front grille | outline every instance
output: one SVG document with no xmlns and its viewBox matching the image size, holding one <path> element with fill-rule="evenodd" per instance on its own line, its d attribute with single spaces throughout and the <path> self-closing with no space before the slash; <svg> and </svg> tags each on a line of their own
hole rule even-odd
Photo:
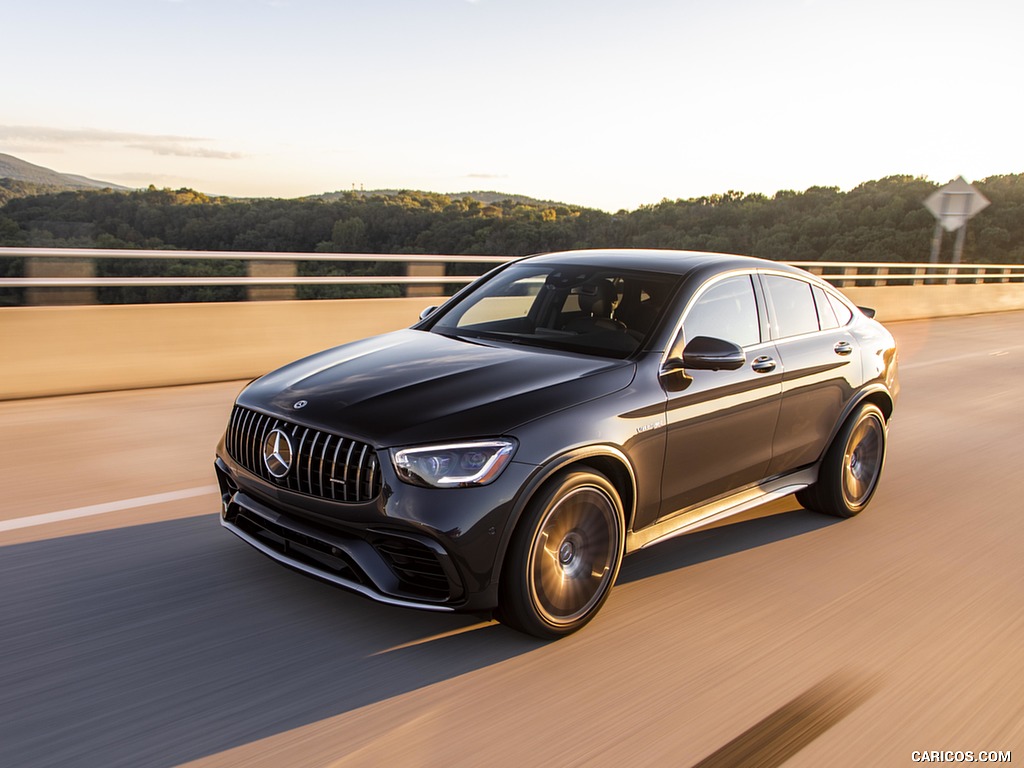
<svg viewBox="0 0 1024 768">
<path fill-rule="evenodd" d="M 300 493 L 336 501 L 355 503 L 371 501 L 377 497 L 381 487 L 376 452 L 367 444 L 270 416 L 236 405 L 233 410 L 226 435 L 226 448 L 231 457 L 247 470 L 267 481 Z M 290 465 L 286 474 L 279 478 L 273 476 L 264 462 L 264 445 L 268 435 L 277 428 L 290 437 L 292 452 Z"/>
</svg>

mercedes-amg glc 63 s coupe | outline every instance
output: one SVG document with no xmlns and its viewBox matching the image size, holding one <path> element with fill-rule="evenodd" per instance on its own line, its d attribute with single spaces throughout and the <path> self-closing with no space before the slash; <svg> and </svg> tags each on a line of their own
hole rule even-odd
<svg viewBox="0 0 1024 768">
<path fill-rule="evenodd" d="M 255 548 L 287 566 L 388 604 L 445 611 L 492 612 L 512 627 L 548 639 L 571 633 L 591 621 L 608 596 L 624 555 L 791 493 L 808 509 L 839 516 L 854 516 L 869 504 L 882 472 L 889 422 L 898 392 L 896 347 L 890 332 L 823 280 L 796 268 L 755 258 L 694 252 L 591 250 L 530 256 L 499 267 L 425 314 L 411 328 L 340 346 L 287 365 L 250 383 L 238 396 L 216 459 L 224 526 Z"/>
</svg>

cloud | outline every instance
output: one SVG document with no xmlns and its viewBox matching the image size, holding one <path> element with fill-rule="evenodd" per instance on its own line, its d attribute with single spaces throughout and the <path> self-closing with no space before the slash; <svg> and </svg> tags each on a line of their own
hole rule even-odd
<svg viewBox="0 0 1024 768">
<path fill-rule="evenodd" d="M 136 182 L 148 184 L 162 184 L 166 186 L 182 186 L 182 177 L 169 175 L 143 172 L 127 172 L 109 175 L 116 176 L 118 180 L 128 183 L 132 183 Z"/>
<path fill-rule="evenodd" d="M 508 178 L 508 174 L 479 173 L 470 173 L 466 174 L 465 178 L 478 179 L 503 179 Z"/>
<path fill-rule="evenodd" d="M 50 145 L 48 149 L 59 151 L 66 145 L 118 144 L 159 155 L 221 159 L 238 159 L 246 156 L 240 153 L 223 151 L 200 146 L 213 140 L 207 138 L 186 136 L 136 133 L 84 128 L 80 129 L 70 129 L 41 126 L 0 125 L 0 141 L 16 144 L 20 147 L 32 146 L 38 149 L 45 145 Z"/>
<path fill-rule="evenodd" d="M 138 143 L 128 144 L 130 148 L 151 152 L 156 155 L 221 159 L 240 159 L 247 156 L 241 153 L 230 152 L 199 147 L 191 147 L 173 143 L 164 144 L 156 142 L 150 143 Z"/>
</svg>

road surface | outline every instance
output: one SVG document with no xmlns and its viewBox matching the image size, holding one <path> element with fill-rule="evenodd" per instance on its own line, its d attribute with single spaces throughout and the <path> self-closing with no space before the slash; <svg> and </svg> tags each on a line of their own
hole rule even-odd
<svg viewBox="0 0 1024 768">
<path fill-rule="evenodd" d="M 610 599 L 597 619 L 578 635 L 547 645 L 473 617 L 430 614 L 381 606 L 283 569 L 218 527 L 211 465 L 213 450 L 241 382 L 0 403 L 0 764 L 12 766 L 117 766 L 680 765 L 903 766 L 919 751 L 1007 751 L 1024 763 L 1024 312 L 891 324 L 901 346 L 902 397 L 891 430 L 887 465 L 873 505 L 856 519 L 837 521 L 801 510 L 792 498 L 773 503 L 757 517 L 679 538 L 627 558 Z"/>
</svg>

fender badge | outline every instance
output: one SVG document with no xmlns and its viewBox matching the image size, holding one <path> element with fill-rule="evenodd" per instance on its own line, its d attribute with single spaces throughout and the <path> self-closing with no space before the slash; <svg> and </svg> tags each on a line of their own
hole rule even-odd
<svg viewBox="0 0 1024 768">
<path fill-rule="evenodd" d="M 636 430 L 637 434 L 660 428 L 663 426 L 663 422 L 659 420 L 655 422 L 637 427 Z"/>
</svg>

